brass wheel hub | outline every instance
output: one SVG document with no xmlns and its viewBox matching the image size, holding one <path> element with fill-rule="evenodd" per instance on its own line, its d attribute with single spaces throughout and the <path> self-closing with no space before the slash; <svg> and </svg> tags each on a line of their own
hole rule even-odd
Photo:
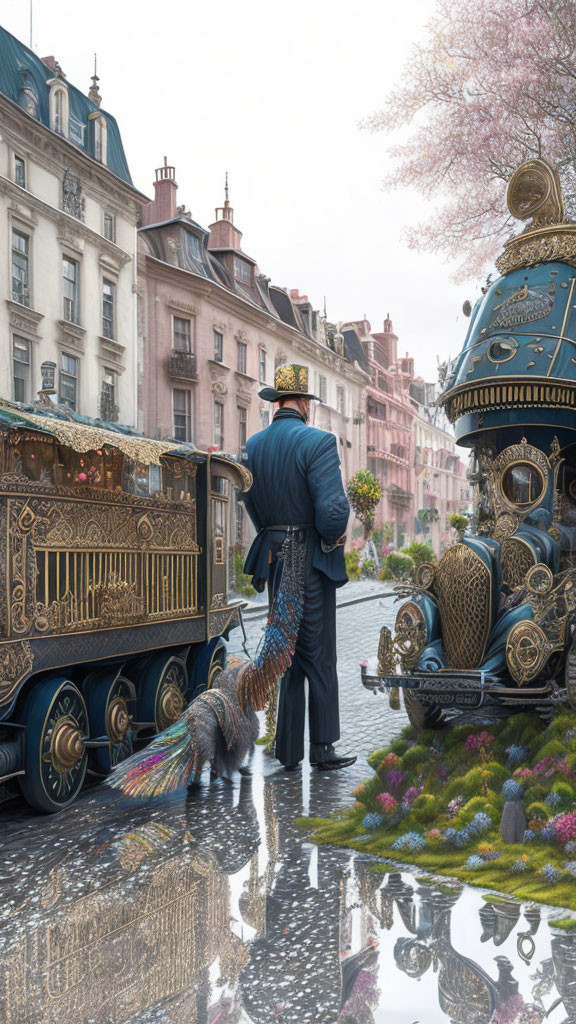
<svg viewBox="0 0 576 1024">
<path fill-rule="evenodd" d="M 64 772 L 74 767 L 81 759 L 84 753 L 84 742 L 78 724 L 72 719 L 63 717 L 54 724 L 51 739 L 49 756 L 56 771 Z"/>
<path fill-rule="evenodd" d="M 117 695 L 109 703 L 106 713 L 106 732 L 111 742 L 114 743 L 122 742 L 125 738 L 130 728 L 132 717 L 129 713 L 126 700 L 123 696 Z"/>
<path fill-rule="evenodd" d="M 175 682 L 167 682 L 162 688 L 159 701 L 159 717 L 164 727 L 173 724 L 182 714 L 185 708 L 185 699 L 180 689 Z"/>
</svg>

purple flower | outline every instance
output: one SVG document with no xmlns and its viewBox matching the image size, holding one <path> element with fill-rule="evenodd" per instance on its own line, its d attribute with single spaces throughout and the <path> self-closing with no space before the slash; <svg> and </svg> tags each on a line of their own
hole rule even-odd
<svg viewBox="0 0 576 1024">
<path fill-rule="evenodd" d="M 388 786 L 391 791 L 397 791 L 406 777 L 406 772 L 396 769 L 392 769 L 388 774 Z"/>
</svg>

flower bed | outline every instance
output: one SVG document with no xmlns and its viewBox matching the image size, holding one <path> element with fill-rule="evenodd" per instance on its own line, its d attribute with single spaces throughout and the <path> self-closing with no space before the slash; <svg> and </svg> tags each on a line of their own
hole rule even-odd
<svg viewBox="0 0 576 1024">
<path fill-rule="evenodd" d="M 371 755 L 368 761 L 375 774 L 354 790 L 355 806 L 328 819 L 302 819 L 302 824 L 314 827 L 314 840 L 346 846 L 413 864 L 477 885 L 576 910 L 576 713 L 562 711 L 547 728 L 535 714 L 521 714 L 486 728 L 460 726 L 437 733 L 428 730 L 419 735 L 409 726 L 390 746 Z M 500 829 L 505 804 L 521 822 L 518 842 L 504 842 Z"/>
</svg>

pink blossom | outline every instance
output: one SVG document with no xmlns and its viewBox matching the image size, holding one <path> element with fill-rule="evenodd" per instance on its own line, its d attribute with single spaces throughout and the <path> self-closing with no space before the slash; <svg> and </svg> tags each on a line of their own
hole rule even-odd
<svg viewBox="0 0 576 1024">
<path fill-rule="evenodd" d="M 386 98 L 384 108 L 368 117 L 362 126 L 394 136 L 388 151 L 396 165 L 384 181 L 385 189 L 412 186 L 427 198 L 438 198 L 427 223 L 410 226 L 407 242 L 416 249 L 460 259 L 458 278 L 477 277 L 498 253 L 514 226 L 506 207 L 506 183 L 514 169 L 529 158 L 543 156 L 557 164 L 569 185 L 576 147 L 576 119 L 574 115 L 574 54 L 576 50 L 576 5 L 565 0 L 549 0 L 544 4 L 526 0 L 439 0 L 423 40 L 414 46 L 398 83 Z"/>
<path fill-rule="evenodd" d="M 391 814 L 397 810 L 398 804 L 395 798 L 388 792 L 377 794 L 377 799 L 386 813 Z"/>
<path fill-rule="evenodd" d="M 494 742 L 494 737 L 485 730 L 484 730 L 477 734 L 470 734 L 467 738 L 464 745 L 467 751 L 471 753 L 477 753 L 482 747 L 486 747 Z"/>
<path fill-rule="evenodd" d="M 560 813 L 551 820 L 554 824 L 556 835 L 558 840 L 563 843 L 576 838 L 576 812 Z"/>
</svg>

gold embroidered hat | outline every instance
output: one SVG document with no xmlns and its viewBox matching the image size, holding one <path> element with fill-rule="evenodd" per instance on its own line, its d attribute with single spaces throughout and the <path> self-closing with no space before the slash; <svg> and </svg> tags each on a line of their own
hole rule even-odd
<svg viewBox="0 0 576 1024">
<path fill-rule="evenodd" d="M 266 387 L 259 392 L 259 396 L 266 401 L 275 402 L 282 398 L 295 397 L 302 397 L 322 401 L 308 390 L 308 367 L 297 364 L 287 364 L 275 368 L 274 387 Z"/>
</svg>

